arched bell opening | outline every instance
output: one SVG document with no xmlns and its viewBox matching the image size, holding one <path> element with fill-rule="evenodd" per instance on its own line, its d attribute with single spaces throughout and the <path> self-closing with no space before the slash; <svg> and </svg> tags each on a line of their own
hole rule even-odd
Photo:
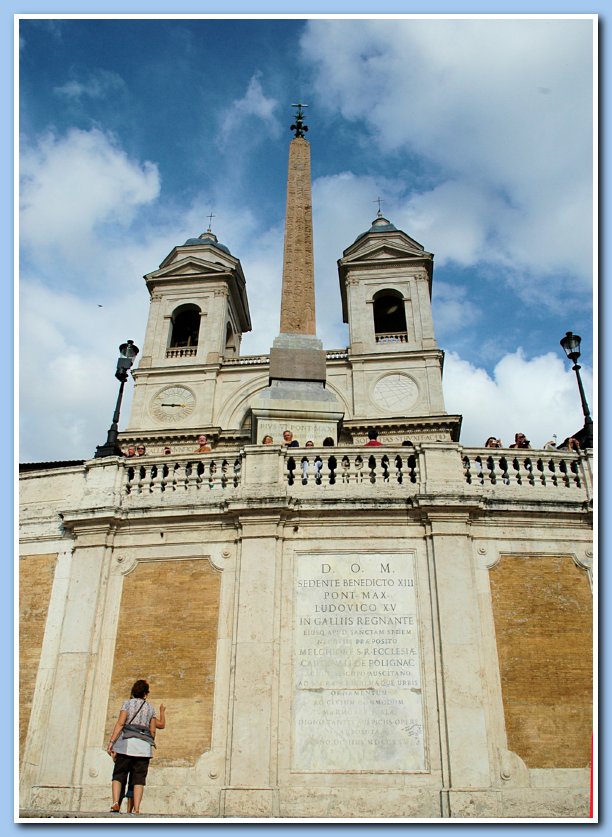
<svg viewBox="0 0 612 837">
<path fill-rule="evenodd" d="M 200 324 L 200 310 L 198 306 L 191 304 L 181 306 L 174 311 L 171 318 L 171 328 L 167 356 L 190 356 L 196 354 L 198 344 Z"/>
<path fill-rule="evenodd" d="M 373 313 L 374 319 L 375 338 L 377 343 L 407 342 L 407 327 L 404 300 L 401 294 L 393 290 L 387 289 L 378 292 L 374 297 Z"/>
</svg>

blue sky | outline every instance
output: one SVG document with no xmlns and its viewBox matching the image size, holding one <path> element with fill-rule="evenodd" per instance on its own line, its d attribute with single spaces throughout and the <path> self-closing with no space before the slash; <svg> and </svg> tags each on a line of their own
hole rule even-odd
<svg viewBox="0 0 612 837">
<path fill-rule="evenodd" d="M 391 19 L 383 17 L 368 20 L 32 19 L 20 23 L 20 275 L 21 459 L 25 461 L 89 457 L 105 435 L 114 404 L 116 347 L 129 336 L 142 346 L 149 302 L 142 275 L 156 268 L 173 246 L 206 229 L 211 211 L 213 232 L 243 262 L 254 328 L 243 340 L 242 354 L 267 352 L 278 329 L 287 156 L 293 101 L 306 101 L 312 160 L 318 334 L 328 349 L 347 346 L 347 328 L 342 324 L 336 261 L 353 240 L 371 225 L 380 195 L 384 215 L 435 254 L 433 306 L 437 340 L 445 352 L 446 410 L 464 415 L 462 443 L 479 446 L 492 433 L 508 444 L 519 429 L 539 446 L 556 433 L 560 440 L 583 424 L 575 379 L 558 343 L 567 329 L 583 336 L 583 373 L 592 408 L 592 309 L 593 25 L 590 19 Z"/>
</svg>

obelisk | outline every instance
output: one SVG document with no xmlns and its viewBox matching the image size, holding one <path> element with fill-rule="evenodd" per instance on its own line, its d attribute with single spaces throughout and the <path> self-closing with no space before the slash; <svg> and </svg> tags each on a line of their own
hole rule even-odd
<svg viewBox="0 0 612 837">
<path fill-rule="evenodd" d="M 326 354 L 316 332 L 310 159 L 310 146 L 303 134 L 309 129 L 303 122 L 303 105 L 299 103 L 294 124 L 290 128 L 296 133 L 290 144 L 289 157 L 280 321 L 280 332 L 270 349 L 269 386 L 258 393 L 251 403 L 253 441 L 261 441 L 264 435 L 271 435 L 275 441 L 282 440 L 284 429 L 292 430 L 296 439 L 310 439 L 319 445 L 328 437 L 337 440 L 338 426 L 343 417 L 343 412 L 334 394 L 326 389 Z"/>
<path fill-rule="evenodd" d="M 295 122 L 290 128 L 296 133 L 290 144 L 289 155 L 280 323 L 280 334 L 275 340 L 270 355 L 270 380 L 282 380 L 325 381 L 325 354 L 316 335 L 315 296 L 312 218 L 311 174 L 310 169 L 310 146 L 303 134 L 309 129 L 303 122 L 303 105 L 298 103 Z"/>
</svg>

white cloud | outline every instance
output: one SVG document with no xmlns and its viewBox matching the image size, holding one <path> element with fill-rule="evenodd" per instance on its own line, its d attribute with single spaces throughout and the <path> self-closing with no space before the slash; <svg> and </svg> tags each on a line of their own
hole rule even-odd
<svg viewBox="0 0 612 837">
<path fill-rule="evenodd" d="M 266 126 L 271 136 L 278 136 L 280 129 L 280 124 L 275 114 L 278 104 L 277 100 L 264 94 L 259 73 L 255 73 L 250 80 L 245 95 L 241 98 L 233 101 L 222 115 L 220 130 L 220 141 L 225 144 L 231 137 L 243 137 L 245 130 L 251 137 L 253 133 L 251 124 L 254 119 L 261 120 Z"/>
<path fill-rule="evenodd" d="M 20 228 L 21 240 L 30 257 L 44 263 L 51 254 L 74 266 L 85 257 L 91 259 L 99 250 L 101 229 L 112 226 L 128 227 L 141 207 L 153 201 L 159 195 L 160 183 L 157 167 L 153 163 L 132 161 L 110 135 L 96 129 L 89 131 L 73 129 L 63 136 L 47 133 L 36 145 L 24 148 L 21 160 L 21 201 Z"/>
<path fill-rule="evenodd" d="M 453 285 L 437 280 L 433 285 L 433 313 L 436 330 L 436 334 L 443 333 L 447 335 L 460 332 L 465 329 L 471 328 L 478 322 L 482 315 L 482 311 L 471 301 L 467 297 L 467 288 L 457 285 Z"/>
<path fill-rule="evenodd" d="M 410 150 L 440 168 L 440 183 L 429 192 L 412 196 L 406 209 L 416 219 L 423 210 L 423 230 L 434 235 L 439 264 L 451 258 L 468 265 L 486 259 L 518 270 L 548 274 L 570 272 L 586 286 L 593 283 L 589 255 L 592 251 L 592 25 L 588 20 L 504 20 L 310 21 L 302 41 L 303 56 L 314 65 L 319 98 L 347 119 L 364 121 L 383 152 Z M 454 220 L 443 232 L 459 224 L 459 232 L 449 238 L 440 236 L 446 217 Z M 556 281 L 549 288 L 554 295 Z"/>
<path fill-rule="evenodd" d="M 514 353 L 506 355 L 498 362 L 491 377 L 485 371 L 462 359 L 456 353 L 446 353 L 444 372 L 444 388 L 446 407 L 450 414 L 463 414 L 461 441 L 465 446 L 483 446 L 486 439 L 491 435 L 501 438 L 505 446 L 513 443 L 515 433 L 524 432 L 534 447 L 540 447 L 557 434 L 558 443 L 582 427 L 583 420 L 575 375 L 561 357 L 551 353 L 527 359 L 520 349 Z M 583 379 L 592 404 L 592 378 L 588 369 L 582 369 Z"/>
<path fill-rule="evenodd" d="M 53 89 L 53 93 L 69 100 L 77 100 L 85 97 L 98 99 L 125 89 L 125 83 L 119 74 L 113 71 L 99 69 L 89 74 L 84 80 L 73 79 Z"/>
</svg>

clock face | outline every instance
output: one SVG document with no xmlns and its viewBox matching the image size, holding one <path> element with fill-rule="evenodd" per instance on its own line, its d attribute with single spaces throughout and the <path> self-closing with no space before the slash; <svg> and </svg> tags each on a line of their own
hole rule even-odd
<svg viewBox="0 0 612 837">
<path fill-rule="evenodd" d="M 414 405 L 418 398 L 418 388 L 416 382 L 408 376 L 404 374 L 390 374 L 381 378 L 375 385 L 373 391 L 373 397 L 376 404 L 380 407 L 388 411 L 402 411 L 407 409 Z"/>
<path fill-rule="evenodd" d="M 163 388 L 151 399 L 150 410 L 152 415 L 159 421 L 171 422 L 185 419 L 193 412 L 195 405 L 195 396 L 191 390 L 182 386 L 174 385 Z"/>
</svg>

